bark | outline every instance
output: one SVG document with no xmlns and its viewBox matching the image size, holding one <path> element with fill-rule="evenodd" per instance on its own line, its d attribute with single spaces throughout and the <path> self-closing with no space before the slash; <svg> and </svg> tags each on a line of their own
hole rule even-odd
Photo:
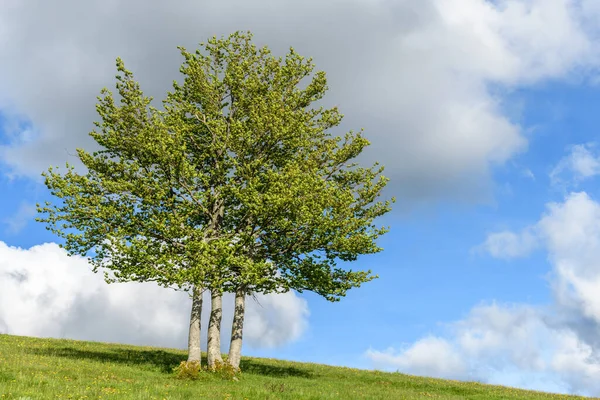
<svg viewBox="0 0 600 400">
<path fill-rule="evenodd" d="M 232 326 L 231 337 L 228 359 L 229 364 L 237 371 L 239 371 L 240 367 L 242 343 L 244 318 L 245 312 L 245 291 L 243 288 L 239 288 L 236 292 L 234 313 Z"/>
<path fill-rule="evenodd" d="M 214 369 L 216 363 L 221 363 L 223 362 L 221 353 L 220 338 L 222 315 L 222 294 L 215 291 L 211 291 L 211 311 L 208 330 L 208 347 L 207 351 L 208 359 L 207 363 L 209 368 Z"/>
<path fill-rule="evenodd" d="M 202 289 L 194 286 L 192 300 L 192 306 L 190 320 L 188 342 L 188 362 L 197 362 L 201 365 L 201 322 L 202 300 Z"/>
</svg>

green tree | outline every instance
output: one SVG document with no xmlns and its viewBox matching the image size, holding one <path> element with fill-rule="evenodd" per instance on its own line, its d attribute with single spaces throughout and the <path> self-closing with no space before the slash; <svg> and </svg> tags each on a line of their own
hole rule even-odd
<svg viewBox="0 0 600 400">
<path fill-rule="evenodd" d="M 222 292 L 236 292 L 229 362 L 239 368 L 246 294 L 311 290 L 335 302 L 350 289 L 374 278 L 369 271 L 348 271 L 336 266 L 339 261 L 355 261 L 359 255 L 380 252 L 374 241 L 387 229 L 375 226 L 373 220 L 389 211 L 391 201 L 376 201 L 387 182 L 378 164 L 366 169 L 352 162 L 368 144 L 361 131 L 336 138 L 329 131 L 343 119 L 337 108 L 310 107 L 328 90 L 324 72 L 313 73 L 313 62 L 298 55 L 292 48 L 285 58 L 273 57 L 267 47 L 258 49 L 252 42 L 252 34 L 236 32 L 227 38 L 213 38 L 194 54 L 180 48 L 185 61 L 180 70 L 185 80 L 166 96 L 163 110 L 155 109 L 121 60 L 117 59 L 117 88 L 121 98 L 119 107 L 110 92 L 104 88 L 97 109 L 102 120 L 91 134 L 102 149 L 91 154 L 79 148 L 76 152 L 88 171 L 80 175 L 71 165 L 63 175 L 52 168 L 44 174 L 47 187 L 63 202 L 38 207 L 48 228 L 65 239 L 64 247 L 71 254 L 88 254 L 95 271 L 103 268 L 107 281 L 153 281 L 192 293 L 188 361 L 200 361 L 200 319 L 202 290 L 211 290 L 211 314 L 208 330 L 209 367 L 221 361 L 220 338 Z M 304 88 L 299 87 L 306 77 L 311 80 Z"/>
</svg>

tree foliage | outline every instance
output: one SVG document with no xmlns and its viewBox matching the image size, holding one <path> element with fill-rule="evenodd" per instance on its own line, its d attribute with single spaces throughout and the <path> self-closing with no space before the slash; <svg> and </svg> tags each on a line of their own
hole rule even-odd
<svg viewBox="0 0 600 400">
<path fill-rule="evenodd" d="M 52 167 L 44 174 L 46 186 L 60 201 L 37 207 L 50 231 L 65 239 L 63 247 L 71 254 L 88 255 L 95 271 L 104 270 L 107 281 L 154 281 L 159 284 L 189 290 L 195 286 L 218 291 L 235 291 L 240 287 L 249 292 L 313 291 L 334 302 L 345 295 L 348 290 L 374 278 L 370 271 L 351 271 L 337 266 L 340 261 L 355 261 L 359 255 L 381 251 L 375 242 L 388 229 L 376 226 L 373 220 L 389 211 L 392 201 L 377 200 L 387 182 L 381 166 L 362 167 L 353 161 L 369 143 L 361 131 L 335 137 L 330 131 L 343 120 L 337 108 L 315 107 L 328 88 L 324 71 L 313 73 L 314 64 L 291 49 L 285 57 L 274 57 L 267 47 L 256 48 L 249 33 L 235 33 L 226 38 L 212 38 L 193 54 L 180 47 L 184 62 L 180 70 L 184 77 L 164 99 L 162 110 L 153 106 L 121 59 L 117 59 L 117 87 L 120 103 L 107 88 L 102 90 L 97 109 L 100 119 L 91 135 L 101 149 L 92 153 L 80 148 L 76 153 L 86 169 L 83 174 L 67 163 L 66 172 Z"/>
</svg>

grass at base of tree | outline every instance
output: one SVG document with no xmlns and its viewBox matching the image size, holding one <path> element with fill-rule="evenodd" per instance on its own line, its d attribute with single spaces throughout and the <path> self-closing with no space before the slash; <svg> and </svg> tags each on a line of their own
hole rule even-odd
<svg viewBox="0 0 600 400">
<path fill-rule="evenodd" d="M 176 379 L 173 369 L 186 359 L 186 352 L 178 350 L 56 339 L 43 339 L 0 334 L 0 399 L 258 399 L 486 399 L 574 399 L 582 397 L 548 394 L 469 382 L 452 381 L 411 376 L 398 373 L 387 373 L 304 363 L 244 357 L 241 364 L 242 372 L 237 381 L 225 380 L 214 374 L 203 372 L 198 380 L 193 381 Z"/>
</svg>

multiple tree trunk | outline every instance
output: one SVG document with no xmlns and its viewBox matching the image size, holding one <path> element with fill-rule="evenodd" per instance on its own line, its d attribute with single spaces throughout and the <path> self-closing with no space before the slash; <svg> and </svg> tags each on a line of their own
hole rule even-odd
<svg viewBox="0 0 600 400">
<path fill-rule="evenodd" d="M 214 369 L 219 363 L 223 363 L 223 359 L 221 354 L 220 335 L 222 316 L 222 294 L 212 291 L 211 294 L 211 310 L 208 329 L 207 364 L 209 369 Z M 245 310 L 245 291 L 242 287 L 236 291 L 235 298 L 235 303 L 233 319 L 229 352 L 227 361 L 236 371 L 240 370 L 243 329 Z M 201 323 L 202 301 L 202 288 L 194 287 L 193 292 L 188 341 L 188 362 L 196 362 L 201 366 Z"/>
</svg>

